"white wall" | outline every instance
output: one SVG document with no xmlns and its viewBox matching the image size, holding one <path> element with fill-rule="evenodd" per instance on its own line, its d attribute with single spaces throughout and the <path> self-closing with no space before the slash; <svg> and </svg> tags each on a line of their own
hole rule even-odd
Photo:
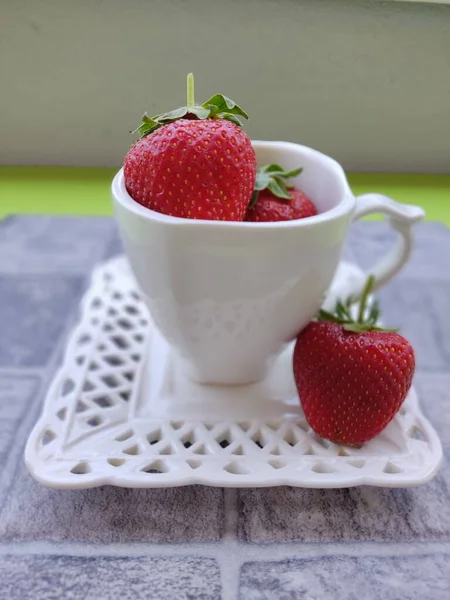
<svg viewBox="0 0 450 600">
<path fill-rule="evenodd" d="M 176 107 L 184 101 L 186 72 L 194 70 L 198 99 L 204 99 L 220 90 L 242 104 L 252 115 L 247 129 L 253 138 L 294 140 L 311 145 L 337 157 L 350 169 L 371 170 L 450 172 L 450 6 L 360 0 L 17 0 L 0 0 L 0 164 L 119 165 L 131 141 L 128 131 L 137 124 L 144 109 L 152 113 Z"/>
</svg>

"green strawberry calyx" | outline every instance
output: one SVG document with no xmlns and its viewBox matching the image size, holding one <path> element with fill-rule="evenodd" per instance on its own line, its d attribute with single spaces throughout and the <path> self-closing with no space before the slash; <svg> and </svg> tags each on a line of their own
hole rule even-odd
<svg viewBox="0 0 450 600">
<path fill-rule="evenodd" d="M 194 76 L 190 72 L 187 77 L 187 105 L 176 109 L 169 112 L 150 117 L 146 114 L 143 115 L 141 125 L 131 133 L 138 133 L 142 138 L 152 133 L 162 126 L 180 119 L 187 118 L 202 120 L 209 119 L 224 119 L 232 122 L 241 127 L 242 125 L 239 116 L 248 120 L 248 114 L 232 100 L 223 94 L 216 94 L 204 103 L 200 105 L 195 103 L 194 94 Z"/>
<path fill-rule="evenodd" d="M 269 164 L 261 166 L 257 170 L 254 191 L 249 206 L 250 209 L 255 205 L 258 199 L 260 191 L 267 189 L 275 196 L 282 199 L 291 200 L 292 196 L 289 190 L 294 188 L 294 186 L 288 184 L 287 180 L 297 176 L 304 170 L 301 167 L 290 171 L 287 171 L 277 164 Z"/>
<path fill-rule="evenodd" d="M 322 309 L 317 313 L 317 321 L 327 321 L 342 325 L 344 330 L 353 333 L 360 333 L 372 331 L 396 332 L 396 329 L 387 329 L 379 326 L 380 310 L 378 300 L 373 300 L 368 307 L 369 297 L 372 291 L 375 279 L 372 274 L 368 278 L 360 298 L 356 318 L 353 313 L 352 306 L 355 302 L 353 297 L 349 297 L 345 302 L 339 299 L 333 312 L 326 311 Z"/>
</svg>

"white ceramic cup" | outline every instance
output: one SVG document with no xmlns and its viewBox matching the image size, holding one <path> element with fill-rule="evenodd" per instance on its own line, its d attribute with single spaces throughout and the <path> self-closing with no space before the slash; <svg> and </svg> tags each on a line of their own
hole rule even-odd
<svg viewBox="0 0 450 600">
<path fill-rule="evenodd" d="M 391 225 L 400 234 L 398 243 L 369 271 L 375 276 L 375 289 L 390 280 L 408 259 L 412 244 L 412 225 L 423 218 L 422 208 L 398 203 L 380 194 L 367 194 L 355 198 L 350 189 L 343 169 L 335 160 L 310 148 L 290 142 L 253 142 L 259 164 L 278 163 L 288 170 L 303 166 L 303 173 L 291 182 L 302 189 L 316 204 L 319 215 L 301 220 L 259 223 L 194 220 L 171 217 L 145 208 L 133 200 L 126 191 L 122 168 L 115 177 L 112 186 L 116 217 L 127 255 L 154 323 L 173 350 L 174 358 L 193 380 L 203 383 L 226 384 L 245 384 L 264 378 L 273 358 L 298 334 L 322 305 L 339 263 L 344 242 L 352 221 L 370 213 L 382 213 L 389 217 Z M 355 297 L 361 292 L 360 283 L 351 292 Z"/>
</svg>

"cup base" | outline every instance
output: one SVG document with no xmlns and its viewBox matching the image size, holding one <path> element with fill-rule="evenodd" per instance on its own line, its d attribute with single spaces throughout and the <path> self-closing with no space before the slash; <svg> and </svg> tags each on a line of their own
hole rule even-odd
<svg viewBox="0 0 450 600">
<path fill-rule="evenodd" d="M 285 403 L 298 405 L 292 371 L 292 343 L 272 362 L 272 366 L 253 381 L 246 380 L 223 384 L 215 382 L 201 381 L 192 377 L 192 370 L 177 357 L 164 339 L 155 331 L 151 337 L 143 374 L 138 411 L 140 418 L 148 415 L 175 418 L 191 417 L 206 418 L 227 418 L 230 414 L 239 415 L 243 418 L 249 418 L 256 413 L 272 418 L 278 417 L 286 412 Z"/>
<path fill-rule="evenodd" d="M 268 375 L 273 360 L 267 361 L 262 365 L 255 368 L 243 366 L 238 373 L 236 369 L 226 377 L 223 372 L 219 373 L 215 373 L 211 370 L 204 370 L 193 366 L 186 361 L 179 357 L 172 350 L 172 359 L 177 370 L 184 375 L 186 379 L 194 384 L 209 386 L 227 386 L 231 387 L 246 386 L 260 382 L 265 380 Z"/>
</svg>

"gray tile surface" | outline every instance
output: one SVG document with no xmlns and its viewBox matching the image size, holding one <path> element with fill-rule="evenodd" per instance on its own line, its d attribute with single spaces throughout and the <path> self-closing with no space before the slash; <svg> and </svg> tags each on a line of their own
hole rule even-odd
<svg viewBox="0 0 450 600">
<path fill-rule="evenodd" d="M 404 277 L 423 278 L 427 279 L 434 278 L 447 278 L 444 267 L 443 256 L 444 244 L 450 244 L 450 229 L 441 223 L 432 223 L 425 222 L 416 225 L 413 233 L 416 243 L 410 260 L 398 276 L 400 280 Z M 371 221 L 367 222 L 357 222 L 351 227 L 349 243 L 359 265 L 368 271 L 375 263 L 376 259 L 381 256 L 394 244 L 397 238 L 397 234 L 393 232 L 387 223 L 383 221 Z"/>
<path fill-rule="evenodd" d="M 83 218 L 63 217 L 55 217 L 12 216 L 0 222 L 0 272 L 9 273 L 44 273 L 49 271 L 80 272 L 86 273 L 97 261 L 101 260 L 110 241 L 117 231 L 113 221 L 108 218 L 87 217 Z"/>
<path fill-rule="evenodd" d="M 387 326 L 400 327 L 402 332 L 410 341 L 415 349 L 417 366 L 418 371 L 424 371 L 438 373 L 446 372 L 450 367 L 450 319 L 444 318 L 450 307 L 450 278 L 426 279 L 421 286 L 416 279 L 408 276 L 390 286 L 380 294 L 381 305 L 384 310 L 384 318 Z M 442 314 L 442 318 L 435 317 Z"/>
<path fill-rule="evenodd" d="M 83 289 L 83 278 L 76 276 L 60 276 L 52 275 L 0 275 L 0 367 L 42 367 L 46 365 L 77 304 Z"/>
<path fill-rule="evenodd" d="M 146 557 L 128 558 L 51 556 L 0 556 L 0 600 L 192 600 L 220 600 L 220 576 L 217 562 L 211 558 L 197 557 Z"/>
<path fill-rule="evenodd" d="M 409 557 L 339 556 L 300 560 L 288 560 L 277 562 L 250 562 L 243 565 L 241 571 L 239 599 L 244 600 L 323 600 L 327 599 L 352 600 L 400 600 L 447 600 L 450 596 L 450 554 L 438 554 L 436 555 L 420 555 Z"/>
<path fill-rule="evenodd" d="M 2 466 L 0 481 L 0 600 L 37 599 L 100 600 L 114 598 L 167 598 L 319 600 L 337 597 L 341 600 L 405 600 L 450 598 L 449 586 L 450 524 L 450 469 L 448 461 L 433 482 L 419 488 L 390 490 L 366 487 L 346 490 L 306 490 L 283 488 L 236 491 L 197 487 L 161 490 L 129 490 L 109 487 L 75 492 L 50 491 L 35 483 L 24 468 L 22 451 L 26 435 L 35 420 L 45 387 L 63 350 L 67 328 L 77 315 L 79 298 L 95 263 L 122 250 L 116 229 L 111 219 L 13 217 L 0 222 L 0 458 Z M 400 276 L 380 294 L 387 323 L 400 326 L 416 347 L 418 370 L 416 382 L 423 409 L 437 429 L 450 460 L 450 334 L 448 315 L 450 304 L 450 232 L 443 225 L 427 223 L 416 228 L 417 245 L 412 260 Z M 394 239 L 383 223 L 365 222 L 354 225 L 344 256 L 369 268 Z"/>
<path fill-rule="evenodd" d="M 4 466 L 10 450 L 15 444 L 15 439 L 16 433 L 25 412 L 36 400 L 39 388 L 40 381 L 38 377 L 34 376 L 23 376 L 2 375 L 0 372 L 0 464 Z"/>
<path fill-rule="evenodd" d="M 420 373 L 416 378 L 416 386 L 424 413 L 433 423 L 440 437 L 444 450 L 447 454 L 447 458 L 450 459 L 450 374 L 440 374 Z"/>
<path fill-rule="evenodd" d="M 412 489 L 391 489 L 364 487 L 339 490 L 306 490 L 287 487 L 245 490 L 239 491 L 239 538 L 247 541 L 267 543 L 292 541 L 315 542 L 386 541 L 390 542 L 422 540 L 445 540 L 450 538 L 450 498 L 449 489 L 450 477 L 446 465 L 443 472 L 427 485 Z"/>
<path fill-rule="evenodd" d="M 14 540 L 19 541 L 34 540 L 67 541 L 104 543 L 121 542 L 207 542 L 220 540 L 224 525 L 224 513 L 223 490 L 218 488 L 205 488 L 198 486 L 150 490 L 128 489 L 106 487 L 77 491 L 58 491 L 45 488 L 35 482 L 21 463 L 14 476 L 13 486 L 4 502 L 0 524 L 0 542 Z"/>
</svg>

